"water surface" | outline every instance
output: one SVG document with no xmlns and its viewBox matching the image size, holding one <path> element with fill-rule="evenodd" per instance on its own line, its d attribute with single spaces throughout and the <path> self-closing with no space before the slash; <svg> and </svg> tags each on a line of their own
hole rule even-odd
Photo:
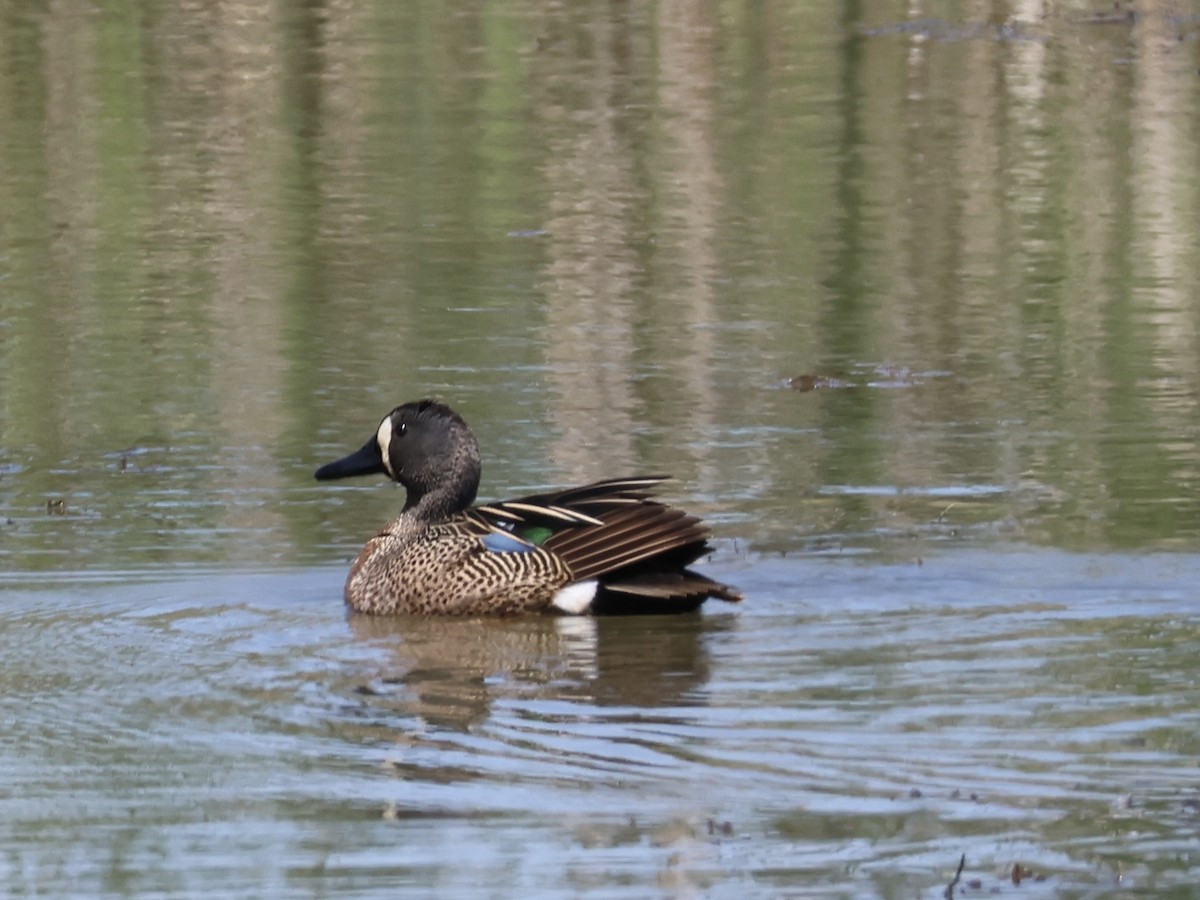
<svg viewBox="0 0 1200 900">
<path fill-rule="evenodd" d="M 7 585 L 2 615 L 6 642 L 0 768 L 5 775 L 3 873 L 11 891 L 184 894 L 206 890 L 301 895 L 435 889 L 467 896 L 594 891 L 605 896 L 778 894 L 937 895 L 965 852 L 965 878 L 1009 894 L 1013 864 L 1031 870 L 1021 896 L 1186 894 L 1196 877 L 1197 633 L 1190 615 L 1198 562 L 1176 556 L 1094 556 L 1007 548 L 946 553 L 921 564 L 886 565 L 842 557 L 755 561 L 714 567 L 749 590 L 745 609 L 674 619 L 477 621 L 346 619 L 333 601 L 343 573 L 336 567 L 254 575 L 196 572 L 168 579 L 95 578 L 64 588 Z"/>
<path fill-rule="evenodd" d="M 1197 601 L 1200 492 L 1200 174 L 1196 4 L 950 5 L 671 3 L 286 4 L 272 6 L 0 7 L 0 673 L 0 883 L 10 895 L 287 896 L 941 896 L 964 857 L 958 896 L 1191 896 L 1198 880 Z M 627 473 L 674 472 L 669 495 L 713 522 L 716 550 L 706 571 L 745 590 L 747 603 L 670 620 L 434 622 L 347 619 L 339 599 L 348 559 L 402 499 L 380 483 L 316 485 L 312 470 L 363 443 L 392 405 L 429 394 L 450 401 L 474 426 L 485 454 L 485 498 Z"/>
</svg>

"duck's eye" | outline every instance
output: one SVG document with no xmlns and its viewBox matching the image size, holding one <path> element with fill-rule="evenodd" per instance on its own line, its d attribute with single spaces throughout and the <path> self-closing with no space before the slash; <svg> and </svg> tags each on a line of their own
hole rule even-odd
<svg viewBox="0 0 1200 900">
<path fill-rule="evenodd" d="M 396 432 L 397 436 L 402 436 L 406 433 L 407 429 L 407 424 L 404 422 L 400 422 L 396 428 Z"/>
</svg>

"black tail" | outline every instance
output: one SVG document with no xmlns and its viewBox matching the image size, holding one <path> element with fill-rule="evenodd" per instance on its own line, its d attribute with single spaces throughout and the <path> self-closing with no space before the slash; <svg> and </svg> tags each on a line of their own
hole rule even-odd
<svg viewBox="0 0 1200 900">
<path fill-rule="evenodd" d="M 593 605 L 593 612 L 677 612 L 695 609 L 710 596 L 737 603 L 743 596 L 736 590 L 690 570 L 687 566 L 710 551 L 708 526 L 693 515 L 648 499 L 599 514 L 600 525 L 563 530 L 550 537 L 544 546 L 566 561 L 576 580 L 598 579 L 602 587 Z"/>
</svg>

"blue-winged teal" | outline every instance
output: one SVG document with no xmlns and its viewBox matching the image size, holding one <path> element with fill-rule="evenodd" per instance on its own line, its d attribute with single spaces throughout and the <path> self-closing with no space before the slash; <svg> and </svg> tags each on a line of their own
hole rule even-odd
<svg viewBox="0 0 1200 900">
<path fill-rule="evenodd" d="M 465 421 L 447 405 L 424 399 L 392 409 L 360 451 L 316 470 L 317 480 L 381 473 L 406 486 L 408 499 L 399 517 L 368 541 L 352 565 L 345 588 L 345 600 L 354 611 L 377 614 L 510 614 L 536 611 L 578 613 L 680 612 L 694 610 L 709 597 L 739 602 L 739 592 L 686 568 L 709 550 L 710 529 L 700 519 L 650 498 L 652 489 L 667 478 L 659 476 L 618 479 L 473 507 L 482 468 L 477 443 Z"/>
</svg>

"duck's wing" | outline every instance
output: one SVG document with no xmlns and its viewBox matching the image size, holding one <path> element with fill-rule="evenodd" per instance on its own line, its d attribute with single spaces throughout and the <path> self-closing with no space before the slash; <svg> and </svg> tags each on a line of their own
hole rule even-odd
<svg viewBox="0 0 1200 900">
<path fill-rule="evenodd" d="M 556 532 L 581 526 L 597 526 L 602 524 L 602 517 L 617 510 L 650 502 L 654 488 L 668 480 L 670 476 L 639 476 L 630 478 L 611 479 L 569 488 L 471 507 L 463 515 L 466 521 L 485 532 L 499 529 L 529 539 L 532 543 L 541 544 Z"/>
<path fill-rule="evenodd" d="M 686 568 L 710 550 L 711 528 L 698 517 L 654 499 L 653 492 L 669 476 L 646 476 L 611 480 L 474 507 L 462 515 L 463 526 L 476 530 L 490 549 L 509 553 L 541 546 L 568 565 L 574 582 L 597 581 L 599 586 L 595 602 L 595 612 L 673 612 L 697 607 L 709 596 L 733 602 L 743 599 L 739 591 Z"/>
</svg>

